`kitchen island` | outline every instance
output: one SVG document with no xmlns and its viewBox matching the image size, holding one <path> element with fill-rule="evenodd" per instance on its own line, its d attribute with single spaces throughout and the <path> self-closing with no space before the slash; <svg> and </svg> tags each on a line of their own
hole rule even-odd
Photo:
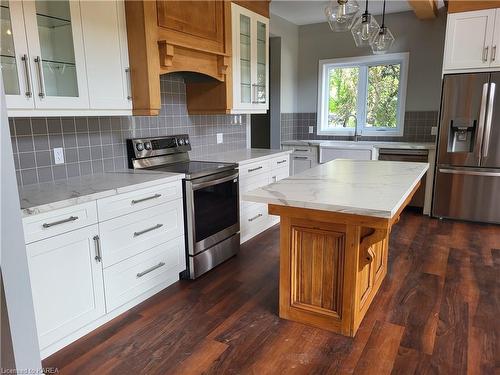
<svg viewBox="0 0 500 375">
<path fill-rule="evenodd" d="M 281 318 L 312 325 L 353 337 L 376 294 L 387 272 L 389 237 L 392 226 L 398 222 L 400 213 L 408 203 L 419 186 L 421 179 L 430 165 L 426 163 L 379 161 L 366 161 L 338 159 L 275 183 L 246 193 L 242 199 L 268 204 L 269 214 L 281 216 L 280 233 L 280 259 L 279 314 Z"/>
</svg>

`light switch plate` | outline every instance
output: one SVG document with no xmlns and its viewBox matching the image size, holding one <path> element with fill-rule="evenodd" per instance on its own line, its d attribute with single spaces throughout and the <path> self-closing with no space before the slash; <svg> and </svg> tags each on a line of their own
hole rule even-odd
<svg viewBox="0 0 500 375">
<path fill-rule="evenodd" d="M 217 133 L 217 144 L 219 144 L 223 143 L 223 133 Z"/>
<path fill-rule="evenodd" d="M 64 155 L 63 148 L 55 148 L 53 149 L 54 159 L 54 163 L 57 164 L 63 164 L 64 162 Z"/>
<path fill-rule="evenodd" d="M 314 127 L 313 126 L 309 126 L 309 134 L 313 134 L 314 130 Z"/>
<path fill-rule="evenodd" d="M 435 127 L 431 127 L 431 135 L 437 135 L 437 126 L 433 126 Z"/>
</svg>

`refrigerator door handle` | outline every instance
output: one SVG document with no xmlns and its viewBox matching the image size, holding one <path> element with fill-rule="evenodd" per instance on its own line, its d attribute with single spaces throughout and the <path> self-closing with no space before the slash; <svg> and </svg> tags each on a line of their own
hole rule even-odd
<svg viewBox="0 0 500 375">
<path fill-rule="evenodd" d="M 488 107 L 486 117 L 484 135 L 482 150 L 482 156 L 487 158 L 489 149 L 490 137 L 492 122 L 493 112 L 494 100 L 495 98 L 496 84 L 491 82 L 489 92 Z"/>
<path fill-rule="evenodd" d="M 500 177 L 500 172 L 488 171 L 469 170 L 453 169 L 443 168 L 439 168 L 439 173 L 449 174 L 464 175 L 479 176 L 496 177 Z"/>
<path fill-rule="evenodd" d="M 479 121 L 478 124 L 479 126 L 478 131 L 478 135 L 475 142 L 474 152 L 480 160 L 482 152 L 482 144 L 481 142 L 484 135 L 484 127 L 487 108 L 487 101 L 488 97 L 489 83 L 484 83 L 482 93 L 480 105 Z"/>
</svg>

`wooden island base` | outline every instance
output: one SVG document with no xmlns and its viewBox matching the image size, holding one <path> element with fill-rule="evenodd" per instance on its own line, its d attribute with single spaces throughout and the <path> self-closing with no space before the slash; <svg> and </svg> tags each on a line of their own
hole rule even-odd
<svg viewBox="0 0 500 375">
<path fill-rule="evenodd" d="M 393 218 L 381 218 L 334 212 L 299 208 L 269 204 L 269 213 L 281 216 L 280 231 L 280 262 L 279 317 L 318 327 L 348 336 L 354 337 L 387 272 L 388 248 L 391 227 L 398 221 L 400 213 L 410 200 L 417 189 L 418 184 Z"/>
</svg>

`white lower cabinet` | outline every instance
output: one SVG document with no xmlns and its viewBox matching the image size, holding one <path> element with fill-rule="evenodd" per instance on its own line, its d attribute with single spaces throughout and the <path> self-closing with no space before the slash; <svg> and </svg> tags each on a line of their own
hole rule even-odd
<svg viewBox="0 0 500 375">
<path fill-rule="evenodd" d="M 139 296 L 150 289 L 160 284 L 169 285 L 179 279 L 179 273 L 185 269 L 185 256 L 184 237 L 181 236 L 167 242 L 159 244 L 136 256 L 128 259 L 104 270 L 104 276 L 106 296 L 106 302 L 107 312 L 111 311 L 133 299 Z"/>
<path fill-rule="evenodd" d="M 101 263 L 96 258 L 97 244 L 93 237 L 98 236 L 98 225 L 93 225 L 33 243 L 26 246 L 39 341 L 41 350 L 72 333 L 105 314 L 103 278 Z"/>
<path fill-rule="evenodd" d="M 179 180 L 98 200 L 24 218 L 25 239 L 41 355 L 43 359 L 175 282 L 179 279 L 179 273 L 185 270 L 185 252 L 183 206 L 181 191 L 183 183 Z"/>
<path fill-rule="evenodd" d="M 290 174 L 295 175 L 304 171 L 312 168 L 318 165 L 318 146 L 292 146 L 284 145 L 283 148 L 285 150 L 292 150 L 292 154 L 290 156 Z"/>
<path fill-rule="evenodd" d="M 290 166 L 289 153 L 271 159 L 245 165 L 240 167 L 240 195 L 242 196 L 247 192 L 267 185 L 288 177 L 290 173 Z M 243 200 L 240 203 L 240 227 L 241 243 L 245 242 L 279 222 L 279 217 L 269 215 L 267 204 L 256 203 Z"/>
</svg>

